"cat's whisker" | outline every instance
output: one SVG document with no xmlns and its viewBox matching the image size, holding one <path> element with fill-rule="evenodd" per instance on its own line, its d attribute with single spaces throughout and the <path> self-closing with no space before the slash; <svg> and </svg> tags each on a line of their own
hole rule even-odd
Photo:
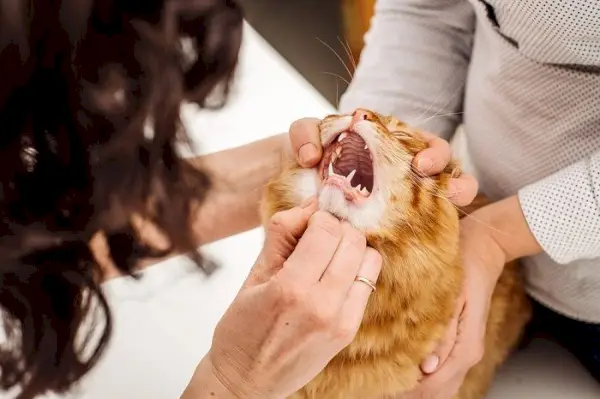
<svg viewBox="0 0 600 399">
<path fill-rule="evenodd" d="M 336 109 L 339 109 L 340 102 L 339 89 L 339 81 L 336 80 Z"/>
<path fill-rule="evenodd" d="M 333 76 L 341 80 L 347 84 L 348 85 L 350 84 L 348 80 L 345 79 L 341 76 L 335 73 L 323 71 L 322 73 L 325 74 Z"/>
<path fill-rule="evenodd" d="M 353 72 L 355 72 L 357 67 L 355 60 L 352 54 L 350 46 L 347 40 L 343 41 L 338 36 L 338 39 L 340 43 L 344 49 L 348 57 L 353 68 Z"/>
<path fill-rule="evenodd" d="M 423 118 L 432 108 L 438 101 L 447 91 L 451 86 L 454 81 L 453 79 L 449 79 L 447 83 L 443 88 L 438 94 L 433 101 L 425 111 L 424 111 L 416 118 L 417 120 Z M 453 98 L 450 98 L 450 100 L 446 102 L 448 102 Z"/>
<path fill-rule="evenodd" d="M 439 187 L 433 186 L 428 186 L 427 188 L 430 192 L 430 194 L 447 202 L 453 207 L 461 214 L 465 217 L 467 217 L 496 232 L 503 235 L 507 235 L 507 233 L 495 228 L 472 215 L 464 211 L 450 200 L 445 193 L 440 190 Z M 422 185 L 424 177 L 419 175 L 415 172 L 413 170 L 409 170 L 408 177 L 412 180 L 414 184 Z"/>
<path fill-rule="evenodd" d="M 321 43 L 331 50 L 334 54 L 339 60 L 342 64 L 348 73 L 349 75 L 349 79 L 352 79 L 353 75 L 349 68 L 340 55 L 328 44 L 319 38 L 317 38 Z"/>
<path fill-rule="evenodd" d="M 425 123 L 431 120 L 436 118 L 440 118 L 448 116 L 455 116 L 464 114 L 464 112 L 452 112 L 454 113 L 449 113 L 437 115 L 434 115 L 423 120 L 414 125 L 414 127 L 418 128 Z"/>
<path fill-rule="evenodd" d="M 456 97 L 459 93 L 463 89 L 462 86 L 459 86 L 448 99 L 439 109 L 431 118 L 437 116 L 443 108 L 447 106 L 452 100 L 452 99 Z M 423 123 L 425 122 L 420 122 Z"/>
<path fill-rule="evenodd" d="M 455 76 L 449 79 L 448 78 L 448 82 L 441 90 L 433 101 L 426 110 L 421 113 L 418 117 L 414 118 L 407 118 L 411 125 L 415 125 L 419 124 L 418 120 L 419 120 L 426 116 L 429 111 L 436 105 L 438 101 L 444 94 L 448 93 L 449 89 L 451 88 L 453 83 L 457 81 L 460 83 L 461 79 L 455 79 Z M 451 94 L 444 104 L 439 107 L 438 111 L 433 116 L 437 115 L 446 106 L 460 93 L 464 86 L 459 83 L 456 89 L 452 90 Z M 459 71 L 455 73 L 458 75 Z"/>
</svg>

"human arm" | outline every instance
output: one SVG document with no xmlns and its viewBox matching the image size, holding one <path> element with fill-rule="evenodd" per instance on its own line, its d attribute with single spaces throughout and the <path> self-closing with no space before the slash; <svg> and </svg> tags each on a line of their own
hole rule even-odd
<svg viewBox="0 0 600 399">
<path fill-rule="evenodd" d="M 541 252 L 541 248 L 529 228 L 520 206 L 518 196 L 514 195 L 500 201 L 492 203 L 472 212 L 460 220 L 460 234 L 461 256 L 465 273 L 462 292 L 457 302 L 456 309 L 445 335 L 431 355 L 424 360 L 420 367 L 426 375 L 415 391 L 399 397 L 403 399 L 413 399 L 425 397 L 439 399 L 450 399 L 457 393 L 468 371 L 481 360 L 484 352 L 484 342 L 491 298 L 496 284 L 505 264 L 509 261 Z"/>
<path fill-rule="evenodd" d="M 588 259 L 600 256 L 600 248 L 595 239 L 600 234 L 600 210 L 597 194 L 600 189 L 600 151 L 521 189 L 518 194 L 482 208 L 461 222 L 463 252 L 467 277 L 463 297 L 465 303 L 470 304 L 471 313 L 460 314 L 461 333 L 457 334 L 458 316 L 451 323 L 448 336 L 429 360 L 429 365 L 435 373 L 424 380 L 421 390 L 439 391 L 442 385 L 451 396 L 452 390 L 447 385 L 462 381 L 462 375 L 484 354 L 480 343 L 485 329 L 484 323 L 477 321 L 487 319 L 487 308 L 495 284 L 504 264 L 508 261 L 538 254 L 543 251 L 556 262 L 564 264 L 579 259 Z M 441 367 L 434 367 L 438 363 Z"/>
<path fill-rule="evenodd" d="M 532 233 L 543 249 L 545 253 L 557 263 L 563 264 L 582 259 L 590 259 L 600 257 L 600 194 L 600 150 L 588 157 L 520 190 L 518 196 L 522 211 Z"/>
<path fill-rule="evenodd" d="M 522 188 L 517 194 L 482 208 L 474 214 L 481 224 L 490 226 L 489 233 L 505 254 L 507 261 L 538 254 L 543 251 L 556 262 L 563 264 L 582 259 L 590 259 L 600 257 L 600 243 L 597 239 L 600 234 L 600 150 L 586 158 Z M 468 223 L 477 223 L 474 217 Z"/>
<path fill-rule="evenodd" d="M 335 355 L 352 341 L 360 325 L 371 291 L 368 285 L 355 281 L 355 276 L 362 276 L 376 283 L 381 267 L 381 257 L 374 249 L 367 248 L 365 236 L 349 225 L 326 213 L 317 212 L 317 201 L 313 200 L 298 207 L 279 213 L 272 217 L 266 229 L 264 246 L 252 270 L 233 302 L 217 325 L 209 352 L 200 363 L 181 399 L 228 398 L 258 399 L 263 398 L 284 399 L 313 379 Z"/>
<path fill-rule="evenodd" d="M 364 39 L 365 45 L 361 53 L 360 60 L 350 84 L 340 102 L 340 110 L 344 113 L 360 107 L 372 109 L 380 113 L 393 115 L 419 127 L 437 134 L 447 140 L 451 138 L 461 120 L 462 100 L 472 45 L 475 18 L 471 4 L 466 0 L 377 0 L 374 15 L 371 21 L 371 26 Z"/>
<path fill-rule="evenodd" d="M 239 399 L 233 392 L 228 389 L 220 379 L 216 376 L 211 362 L 209 357 L 205 356 L 198 365 L 189 384 L 179 399 Z"/>
<path fill-rule="evenodd" d="M 260 223 L 259 212 L 259 202 L 265 186 L 271 178 L 277 175 L 281 170 L 285 146 L 289 141 L 287 134 L 280 134 L 238 147 L 202 156 L 187 158 L 191 164 L 209 173 L 213 181 L 213 185 L 199 211 L 194 217 L 194 231 L 200 243 L 205 244 L 257 227 Z"/>
</svg>

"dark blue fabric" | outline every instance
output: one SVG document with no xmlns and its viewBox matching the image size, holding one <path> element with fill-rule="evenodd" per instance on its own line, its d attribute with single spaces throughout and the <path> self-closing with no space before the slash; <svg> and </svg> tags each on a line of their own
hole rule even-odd
<svg viewBox="0 0 600 399">
<path fill-rule="evenodd" d="M 535 301 L 533 301 L 534 310 L 533 319 L 529 329 L 529 334 L 540 334 L 547 335 L 552 338 L 572 353 L 592 375 L 600 384 L 600 324 L 591 324 L 571 319 L 555 312 L 549 309 Z"/>
</svg>

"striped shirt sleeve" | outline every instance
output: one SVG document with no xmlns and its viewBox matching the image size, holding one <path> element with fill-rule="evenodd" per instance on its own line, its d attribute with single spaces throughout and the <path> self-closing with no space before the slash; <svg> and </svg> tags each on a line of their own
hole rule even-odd
<svg viewBox="0 0 600 399">
<path fill-rule="evenodd" d="M 546 253 L 557 263 L 564 264 L 577 260 L 599 258 L 600 254 L 600 152 L 596 152 L 591 156 L 520 190 L 518 194 L 521 206 L 525 217 L 533 234 Z"/>
<path fill-rule="evenodd" d="M 384 114 L 390 114 L 418 127 L 440 135 L 447 140 L 451 138 L 461 121 L 462 101 L 473 37 L 475 20 L 473 8 L 467 0 L 377 0 L 371 26 L 364 39 L 365 43 L 358 66 L 351 82 L 340 103 L 340 112 L 347 112 L 359 107 L 369 108 Z"/>
</svg>

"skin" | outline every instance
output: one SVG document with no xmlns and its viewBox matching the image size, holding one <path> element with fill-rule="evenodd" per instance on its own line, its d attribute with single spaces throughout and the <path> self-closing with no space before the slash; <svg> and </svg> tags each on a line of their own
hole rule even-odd
<svg viewBox="0 0 600 399">
<path fill-rule="evenodd" d="M 271 220 L 266 231 L 265 245 L 245 283 L 216 328 L 211 349 L 199 365 L 181 399 L 202 398 L 286 398 L 317 375 L 336 354 L 351 342 L 359 327 L 371 290 L 366 284 L 353 282 L 357 274 L 376 282 L 381 268 L 381 256 L 374 250 L 367 247 L 365 237 L 358 230 L 326 213 L 317 211 L 317 203 L 313 200 L 306 204 L 275 215 Z"/>
</svg>

